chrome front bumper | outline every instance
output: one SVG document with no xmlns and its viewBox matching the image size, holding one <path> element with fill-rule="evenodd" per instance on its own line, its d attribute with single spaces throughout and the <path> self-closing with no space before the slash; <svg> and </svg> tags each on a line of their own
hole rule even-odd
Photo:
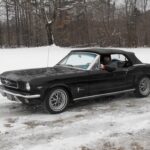
<svg viewBox="0 0 150 150">
<path fill-rule="evenodd" d="M 7 94 L 11 95 L 11 96 L 23 98 L 28 99 L 32 99 L 39 98 L 42 96 L 39 94 L 32 95 L 28 94 L 22 93 L 21 94 L 10 90 L 5 89 L 1 84 L 0 86 L 0 92 L 3 96 L 7 96 Z"/>
</svg>

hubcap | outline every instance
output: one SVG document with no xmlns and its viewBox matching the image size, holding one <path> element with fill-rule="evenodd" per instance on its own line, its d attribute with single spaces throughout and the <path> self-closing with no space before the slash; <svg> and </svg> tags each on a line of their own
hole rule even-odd
<svg viewBox="0 0 150 150">
<path fill-rule="evenodd" d="M 54 91 L 53 92 L 50 97 L 49 99 L 49 103 L 50 107 L 53 111 L 60 111 L 64 109 L 66 107 L 68 98 L 66 92 L 63 90 L 59 89 Z"/>
<path fill-rule="evenodd" d="M 145 77 L 146 78 L 144 78 L 140 81 L 139 88 L 141 94 L 145 96 L 149 94 L 150 92 L 150 79 Z"/>
</svg>

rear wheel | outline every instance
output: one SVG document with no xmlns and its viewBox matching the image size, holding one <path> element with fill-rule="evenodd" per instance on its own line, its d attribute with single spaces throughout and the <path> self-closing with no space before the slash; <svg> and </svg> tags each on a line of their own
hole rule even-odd
<svg viewBox="0 0 150 150">
<path fill-rule="evenodd" d="M 54 88 L 56 89 L 52 89 L 47 95 L 44 102 L 44 107 L 46 110 L 47 111 L 50 113 L 55 114 L 63 112 L 67 107 L 69 102 L 69 97 L 68 93 L 65 89 L 61 88 Z"/>
<path fill-rule="evenodd" d="M 142 77 L 138 82 L 135 93 L 137 95 L 135 96 L 142 97 L 147 97 L 150 93 L 150 79 L 147 77 Z"/>
</svg>

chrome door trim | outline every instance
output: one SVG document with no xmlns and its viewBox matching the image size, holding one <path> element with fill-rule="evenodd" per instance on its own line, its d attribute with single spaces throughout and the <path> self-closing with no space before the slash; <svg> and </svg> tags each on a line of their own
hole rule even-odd
<svg viewBox="0 0 150 150">
<path fill-rule="evenodd" d="M 107 93 L 96 95 L 88 96 L 77 98 L 74 99 L 74 101 L 82 100 L 87 99 L 100 97 L 104 96 L 108 96 L 118 94 L 124 93 L 131 92 L 135 91 L 135 89 L 130 89 L 128 90 L 119 91 L 115 92 Z"/>
</svg>

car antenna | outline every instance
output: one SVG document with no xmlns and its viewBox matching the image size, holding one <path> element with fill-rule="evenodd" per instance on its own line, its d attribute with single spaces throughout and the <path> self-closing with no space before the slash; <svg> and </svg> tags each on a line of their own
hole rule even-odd
<svg viewBox="0 0 150 150">
<path fill-rule="evenodd" d="M 54 37 L 52 33 L 52 32 L 51 30 L 51 34 L 52 42 L 51 44 L 49 47 L 48 45 L 48 51 L 47 64 L 47 68 L 49 67 L 49 63 L 50 55 L 49 57 L 50 52 L 50 46 L 52 47 L 52 49 L 55 44 L 54 41 Z M 52 21 L 49 21 L 49 24 L 52 24 Z"/>
<path fill-rule="evenodd" d="M 48 45 L 48 50 L 47 63 L 47 69 L 49 66 L 49 61 L 50 55 L 49 57 L 50 51 L 50 47 Z"/>
</svg>

